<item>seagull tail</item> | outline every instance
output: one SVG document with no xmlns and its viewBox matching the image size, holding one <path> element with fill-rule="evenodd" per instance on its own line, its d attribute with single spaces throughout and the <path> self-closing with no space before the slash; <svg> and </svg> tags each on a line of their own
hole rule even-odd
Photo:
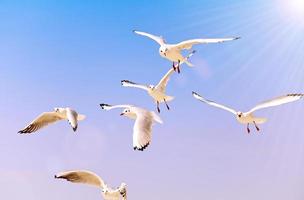
<svg viewBox="0 0 304 200">
<path fill-rule="evenodd" d="M 85 115 L 79 114 L 78 113 L 77 120 L 79 121 L 83 120 L 87 117 Z"/>
<path fill-rule="evenodd" d="M 154 112 L 152 111 L 151 113 L 155 122 L 157 122 L 161 124 L 163 123 L 162 119 Z"/>
<path fill-rule="evenodd" d="M 172 96 L 166 96 L 165 99 L 167 102 L 171 101 L 175 98 Z"/>
<path fill-rule="evenodd" d="M 185 63 L 190 67 L 193 67 L 194 65 L 188 61 L 186 59 Z"/>
<path fill-rule="evenodd" d="M 262 124 L 266 122 L 267 120 L 267 118 L 256 118 L 255 121 L 257 124 Z"/>
</svg>

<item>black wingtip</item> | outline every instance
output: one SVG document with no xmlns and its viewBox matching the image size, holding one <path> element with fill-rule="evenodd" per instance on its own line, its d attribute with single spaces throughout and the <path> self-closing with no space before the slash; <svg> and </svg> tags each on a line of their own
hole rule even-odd
<svg viewBox="0 0 304 200">
<path fill-rule="evenodd" d="M 121 83 L 123 86 L 123 83 L 135 84 L 137 84 L 133 82 L 128 80 L 122 80 Z"/>
<path fill-rule="evenodd" d="M 137 30 L 133 29 L 132 32 L 135 33 L 136 33 Z"/>
<path fill-rule="evenodd" d="M 56 179 L 60 178 L 56 175 L 54 175 L 54 178 Z"/>
<path fill-rule="evenodd" d="M 192 91 L 192 95 L 198 95 L 196 92 Z"/>
<path fill-rule="evenodd" d="M 17 132 L 20 134 L 24 134 L 28 133 L 24 130 L 21 130 Z"/>
<path fill-rule="evenodd" d="M 107 106 L 111 106 L 108 104 L 103 103 L 99 105 L 101 106 L 100 107 L 103 109 L 106 109 L 103 107 Z"/>
<path fill-rule="evenodd" d="M 77 128 L 77 126 L 75 127 L 73 127 L 73 131 L 76 132 Z"/>
<path fill-rule="evenodd" d="M 233 39 L 237 40 L 242 38 L 241 37 L 236 37 Z"/>
<path fill-rule="evenodd" d="M 134 150 L 143 151 L 150 145 L 149 141 L 146 145 L 139 147 L 134 146 L 136 147 L 133 147 Z"/>
</svg>

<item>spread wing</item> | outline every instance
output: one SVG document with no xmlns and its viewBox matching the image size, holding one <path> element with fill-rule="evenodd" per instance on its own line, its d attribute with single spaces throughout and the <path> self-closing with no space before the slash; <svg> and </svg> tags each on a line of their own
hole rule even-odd
<svg viewBox="0 0 304 200">
<path fill-rule="evenodd" d="M 122 80 L 121 82 L 122 86 L 127 87 L 133 87 L 143 89 L 147 91 L 148 91 L 149 87 L 148 89 L 148 86 L 139 84 L 126 80 Z"/>
<path fill-rule="evenodd" d="M 92 186 L 99 187 L 103 189 L 105 185 L 104 181 L 97 175 L 95 173 L 88 171 L 84 171 L 78 170 L 76 171 L 69 171 L 60 173 L 55 175 L 55 178 L 60 179 L 64 179 L 70 182 L 77 183 L 87 184 Z"/>
<path fill-rule="evenodd" d="M 166 44 L 165 43 L 165 42 L 163 38 L 158 36 L 153 35 L 148 33 L 134 30 L 133 32 L 139 35 L 145 36 L 155 41 L 160 45 Z"/>
<path fill-rule="evenodd" d="M 109 110 L 117 108 L 128 108 L 132 106 L 130 105 L 111 105 L 102 103 L 101 105 L 100 103 L 101 108 L 105 110 Z"/>
<path fill-rule="evenodd" d="M 70 109 L 66 109 L 67 117 L 68 120 L 70 125 L 72 126 L 74 133 L 77 129 L 78 125 L 78 120 L 77 122 L 78 115 L 76 111 Z"/>
<path fill-rule="evenodd" d="M 18 133 L 22 134 L 35 132 L 36 131 L 52 123 L 54 123 L 58 121 L 63 119 L 58 113 L 54 112 L 44 112 L 35 119 L 28 125 L 23 129 L 18 132 Z"/>
<path fill-rule="evenodd" d="M 241 37 L 234 37 L 230 38 L 225 38 L 209 39 L 193 39 L 184 41 L 177 44 L 174 46 L 180 50 L 185 49 L 191 49 L 193 45 L 198 44 L 203 44 L 216 43 L 220 43 L 228 41 L 236 40 L 240 38 Z"/>
<path fill-rule="evenodd" d="M 288 103 L 296 101 L 302 98 L 303 98 L 304 94 L 288 94 L 283 96 L 282 96 L 266 101 L 259 104 L 250 110 L 248 113 L 252 113 L 257 110 L 270 107 L 277 106 Z"/>
<path fill-rule="evenodd" d="M 225 106 L 212 101 L 206 99 L 201 96 L 195 92 L 192 92 L 193 97 L 203 102 L 215 107 L 223 109 L 232 113 L 236 115 L 238 113 L 235 110 Z"/>
<path fill-rule="evenodd" d="M 170 80 L 170 76 L 174 73 L 174 69 L 172 67 L 164 76 L 156 86 L 156 89 L 160 90 L 161 92 L 165 93 L 165 91 L 168 81 Z M 186 56 L 184 60 L 182 60 L 182 62 L 180 64 L 180 65 L 187 61 L 196 51 L 192 51 L 187 57 Z"/>
<path fill-rule="evenodd" d="M 164 93 L 165 93 L 165 91 L 166 87 L 171 75 L 175 72 L 173 68 L 171 68 L 163 77 L 160 81 L 160 82 L 154 87 L 158 90 Z"/>
</svg>

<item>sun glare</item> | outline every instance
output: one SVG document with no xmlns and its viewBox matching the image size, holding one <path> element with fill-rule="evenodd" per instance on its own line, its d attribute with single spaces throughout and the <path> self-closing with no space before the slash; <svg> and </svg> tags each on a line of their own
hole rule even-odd
<svg viewBox="0 0 304 200">
<path fill-rule="evenodd" d="M 304 0 L 280 0 L 280 10 L 281 10 L 285 13 L 285 17 L 294 19 L 298 20 L 302 22 L 304 22 Z"/>
</svg>

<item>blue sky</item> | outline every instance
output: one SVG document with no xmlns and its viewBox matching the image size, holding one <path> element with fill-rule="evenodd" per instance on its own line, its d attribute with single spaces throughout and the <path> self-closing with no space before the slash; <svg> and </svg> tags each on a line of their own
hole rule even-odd
<svg viewBox="0 0 304 200">
<path fill-rule="evenodd" d="M 303 101 L 261 111 L 256 115 L 269 118 L 268 122 L 261 126 L 261 132 L 248 135 L 244 127 L 236 122 L 231 114 L 200 103 L 190 95 L 194 90 L 208 98 L 245 111 L 261 101 L 290 92 L 304 92 L 304 57 L 304 26 L 300 0 L 285 1 L 281 0 L 255 1 L 224 0 L 214 1 L 201 0 L 153 1 L 5 1 L 0 1 L 0 106 L 2 127 L 0 145 L 0 176 L 1 198 L 15 200 L 23 198 L 28 200 L 101 199 L 100 192 L 94 188 L 71 184 L 53 179 L 54 174 L 60 171 L 75 169 L 89 169 L 102 176 L 110 185 L 115 186 L 124 180 L 128 185 L 128 199 L 169 199 L 254 200 L 285 199 L 302 200 L 304 196 L 302 187 L 304 182 L 304 139 L 302 121 Z M 126 79 L 142 83 L 156 84 L 172 64 L 159 56 L 157 43 L 132 33 L 133 28 L 163 36 L 169 44 L 187 39 L 198 38 L 241 36 L 241 40 L 219 44 L 195 46 L 196 54 L 191 58 L 194 68 L 183 66 L 181 75 L 174 74 L 168 85 L 167 92 L 176 98 L 170 105 L 171 111 L 164 110 L 161 114 L 164 124 L 154 126 L 152 145 L 144 152 L 134 152 L 132 148 L 132 121 L 119 116 L 119 110 L 105 112 L 100 109 L 99 103 L 121 104 L 131 103 L 154 111 L 155 106 L 147 95 L 139 90 L 121 87 L 120 80 Z M 31 135 L 18 135 L 18 131 L 39 114 L 59 106 L 69 106 L 86 115 L 87 119 L 80 124 L 76 135 L 64 121 Z"/>
</svg>

